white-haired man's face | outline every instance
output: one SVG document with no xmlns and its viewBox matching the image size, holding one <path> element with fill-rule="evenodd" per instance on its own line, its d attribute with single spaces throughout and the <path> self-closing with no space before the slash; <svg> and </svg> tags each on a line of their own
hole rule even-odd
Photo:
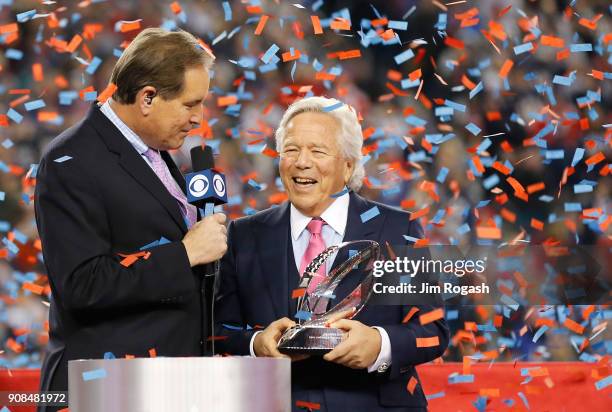
<svg viewBox="0 0 612 412">
<path fill-rule="evenodd" d="M 328 114 L 322 113 L 305 112 L 297 115 L 291 119 L 288 125 L 280 156 L 280 175 L 290 201 L 299 211 L 308 216 L 319 216 L 335 200 L 330 196 L 341 191 L 349 180 L 354 167 L 353 162 L 344 158 L 337 137 L 340 131 L 340 127 L 336 119 Z"/>
</svg>

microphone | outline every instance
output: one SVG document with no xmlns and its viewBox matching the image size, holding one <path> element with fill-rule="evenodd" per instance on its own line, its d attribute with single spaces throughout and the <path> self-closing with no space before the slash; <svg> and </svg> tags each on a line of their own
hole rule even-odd
<svg viewBox="0 0 612 412">
<path fill-rule="evenodd" d="M 193 205 L 200 209 L 204 209 L 204 215 L 214 214 L 214 206 L 227 203 L 227 193 L 225 176 L 214 169 L 214 159 L 211 147 L 198 145 L 192 148 L 190 151 L 193 172 L 185 175 L 186 185 L 187 201 Z M 214 305 L 216 282 L 219 277 L 220 267 L 220 261 L 216 260 L 212 265 L 208 264 L 200 292 L 202 301 L 205 302 L 206 290 L 208 287 L 211 298 L 210 312 L 211 336 L 214 335 L 215 326 L 214 323 Z M 215 340 L 212 338 L 212 354 L 215 355 Z"/>
<path fill-rule="evenodd" d="M 227 199 L 226 180 L 223 174 L 214 169 L 214 160 L 211 147 L 198 145 L 192 148 L 190 152 L 192 161 L 193 172 L 185 175 L 186 185 L 187 201 L 192 204 L 201 209 L 206 207 L 207 215 L 211 213 L 214 206 L 227 203 Z"/>
</svg>

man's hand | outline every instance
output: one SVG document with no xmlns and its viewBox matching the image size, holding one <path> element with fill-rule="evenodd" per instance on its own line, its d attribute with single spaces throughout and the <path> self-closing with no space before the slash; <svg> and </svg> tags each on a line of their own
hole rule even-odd
<svg viewBox="0 0 612 412">
<path fill-rule="evenodd" d="M 227 229 L 224 225 L 226 221 L 226 216 L 220 212 L 206 217 L 194 225 L 186 234 L 182 241 L 185 247 L 191 267 L 198 265 L 212 262 L 221 258 L 227 250 Z"/>
<path fill-rule="evenodd" d="M 323 357 L 324 360 L 340 364 L 355 369 L 364 369 L 369 367 L 376 361 L 381 349 L 382 338 L 378 330 L 355 320 L 342 319 L 330 324 L 329 326 L 341 329 L 345 332 L 345 337 L 341 343 Z"/>
<path fill-rule="evenodd" d="M 261 357 L 288 358 L 294 361 L 302 360 L 308 358 L 308 355 L 296 355 L 290 356 L 280 353 L 277 348 L 277 345 L 283 333 L 288 329 L 294 326 L 297 323 L 285 317 L 273 322 L 264 329 L 263 332 L 257 334 L 254 339 L 253 346 L 253 350 L 256 356 Z"/>
</svg>

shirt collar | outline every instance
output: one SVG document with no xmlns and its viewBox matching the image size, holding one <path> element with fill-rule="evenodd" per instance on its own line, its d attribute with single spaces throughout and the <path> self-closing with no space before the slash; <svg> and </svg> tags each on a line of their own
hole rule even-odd
<svg viewBox="0 0 612 412">
<path fill-rule="evenodd" d="M 348 213 L 348 209 L 350 197 L 348 193 L 346 193 L 336 199 L 332 203 L 320 216 L 337 234 L 343 237 L 346 229 Z M 312 218 L 303 214 L 291 203 L 290 210 L 290 221 L 292 240 L 297 240 Z"/>
<path fill-rule="evenodd" d="M 144 154 L 149 148 L 136 133 L 131 130 L 119 117 L 114 111 L 110 105 L 111 99 L 109 98 L 100 108 L 101 112 L 111 121 L 130 143 L 137 151 L 140 155 L 144 155 Z"/>
</svg>

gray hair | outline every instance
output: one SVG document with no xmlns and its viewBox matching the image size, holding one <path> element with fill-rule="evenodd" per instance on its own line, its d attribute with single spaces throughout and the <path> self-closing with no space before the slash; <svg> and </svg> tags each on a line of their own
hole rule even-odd
<svg viewBox="0 0 612 412">
<path fill-rule="evenodd" d="M 278 128 L 275 133 L 276 145 L 276 149 L 280 154 L 290 120 L 299 114 L 308 112 L 313 113 L 324 113 L 329 115 L 336 119 L 340 127 L 340 133 L 338 137 L 338 142 L 342 153 L 345 159 L 353 161 L 354 165 L 352 174 L 347 185 L 350 189 L 356 192 L 361 188 L 365 174 L 364 168 L 362 164 L 362 153 L 363 137 L 361 127 L 354 109 L 350 106 L 341 102 L 337 99 L 321 97 L 308 97 L 297 101 L 290 105 L 283 115 Z M 327 111 L 326 108 L 337 107 L 332 110 Z"/>
</svg>

